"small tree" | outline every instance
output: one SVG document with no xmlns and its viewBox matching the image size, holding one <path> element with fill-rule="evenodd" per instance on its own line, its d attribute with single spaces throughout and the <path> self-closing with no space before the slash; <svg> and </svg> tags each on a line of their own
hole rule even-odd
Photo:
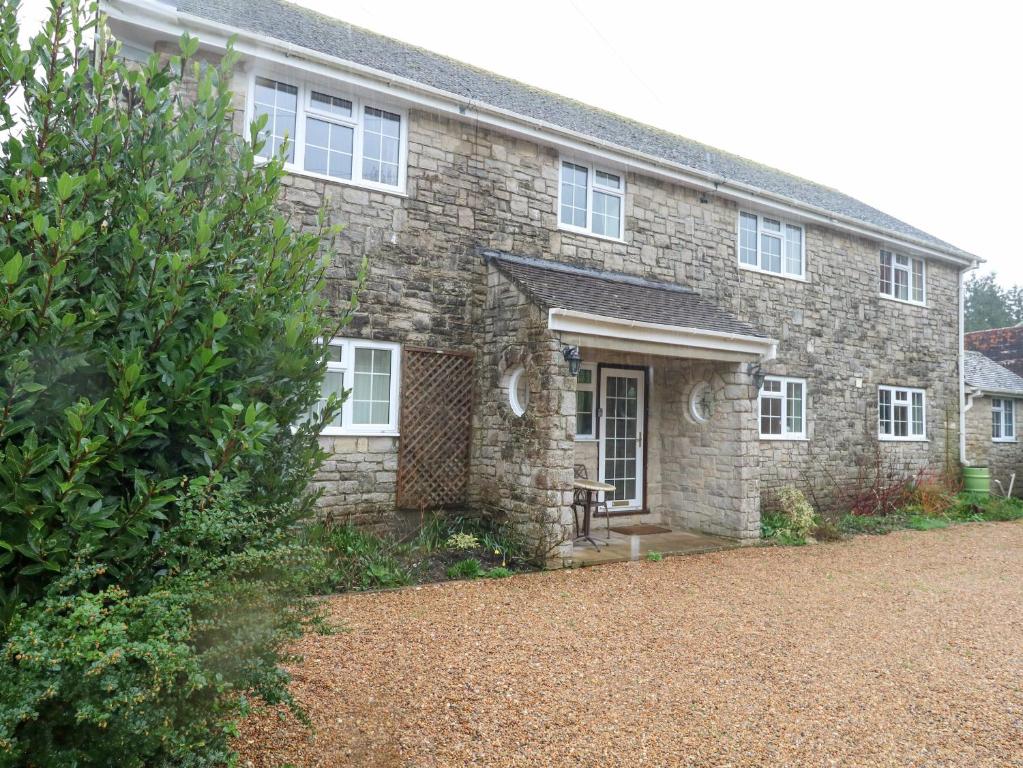
<svg viewBox="0 0 1023 768">
<path fill-rule="evenodd" d="M 272 700 L 282 695 L 277 649 L 302 616 L 294 599 L 310 558 L 291 545 L 287 530 L 313 503 L 306 488 L 320 457 L 316 435 L 337 404 L 331 400 L 321 418 L 295 429 L 319 398 L 324 361 L 315 340 L 335 333 L 349 316 L 331 317 L 322 295 L 324 262 L 320 254 L 336 230 L 296 233 L 274 208 L 283 172 L 281 159 L 257 164 L 258 124 L 247 140 L 231 133 L 230 53 L 218 68 L 193 61 L 199 42 L 183 36 L 180 55 L 128 67 L 102 32 L 94 7 L 85 14 L 76 0 L 51 0 L 51 19 L 25 50 L 17 42 L 16 3 L 6 3 L 0 13 L 0 188 L 0 681 L 0 752 L 19 764 L 30 747 L 32 765 L 129 765 L 200 764 L 225 757 L 225 724 L 237 710 L 242 692 L 254 689 Z M 19 136 L 8 104 L 15 89 L 24 94 L 25 115 Z M 181 99 L 186 74 L 197 85 L 193 98 Z"/>
</svg>

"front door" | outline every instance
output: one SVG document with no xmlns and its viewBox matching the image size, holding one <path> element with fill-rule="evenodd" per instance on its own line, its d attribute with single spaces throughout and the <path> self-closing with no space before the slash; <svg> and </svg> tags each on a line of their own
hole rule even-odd
<svg viewBox="0 0 1023 768">
<path fill-rule="evenodd" d="M 601 401 L 600 426 L 600 481 L 616 486 L 615 491 L 606 495 L 610 511 L 638 510 L 643 508 L 644 498 L 643 446 L 645 421 L 645 372 L 640 370 L 602 368 L 600 380 Z"/>
</svg>

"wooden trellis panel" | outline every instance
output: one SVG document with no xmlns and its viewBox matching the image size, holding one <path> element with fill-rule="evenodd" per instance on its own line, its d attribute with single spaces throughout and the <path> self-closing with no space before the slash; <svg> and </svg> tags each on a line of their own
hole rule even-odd
<svg viewBox="0 0 1023 768">
<path fill-rule="evenodd" d="M 458 353 L 406 348 L 403 356 L 400 437 L 397 485 L 397 507 L 404 509 L 431 509 L 461 505 L 467 501 L 469 471 L 473 393 L 473 358 L 471 353 Z"/>
</svg>

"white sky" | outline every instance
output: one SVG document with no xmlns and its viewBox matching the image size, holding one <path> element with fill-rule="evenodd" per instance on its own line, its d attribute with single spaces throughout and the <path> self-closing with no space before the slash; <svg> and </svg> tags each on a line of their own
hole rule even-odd
<svg viewBox="0 0 1023 768">
<path fill-rule="evenodd" d="M 1015 235 L 1023 206 L 1023 99 L 1023 3 L 983 0 L 966 3 L 862 0 L 858 2 L 697 2 L 525 0 L 489 5 L 475 0 L 347 0 L 299 0 L 300 4 L 381 33 L 680 134 L 836 188 L 986 259 L 1003 285 L 1023 284 L 1023 240 Z M 46 0 L 25 0 L 22 16 L 38 18 Z"/>
</svg>

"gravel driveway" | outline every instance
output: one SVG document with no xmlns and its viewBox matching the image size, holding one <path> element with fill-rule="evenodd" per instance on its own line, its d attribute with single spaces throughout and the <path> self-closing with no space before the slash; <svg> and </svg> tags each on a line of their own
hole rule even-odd
<svg viewBox="0 0 1023 768">
<path fill-rule="evenodd" d="M 331 636 L 308 636 L 296 648 L 305 660 L 293 668 L 295 694 L 312 717 L 312 731 L 273 712 L 248 719 L 238 742 L 245 766 L 577 766 L 1023 766 L 1023 523 L 963 525 L 933 532 L 905 532 L 805 548 L 761 548 L 521 576 L 501 581 L 451 583 L 378 594 L 334 597 L 330 611 L 349 631 Z"/>
</svg>

